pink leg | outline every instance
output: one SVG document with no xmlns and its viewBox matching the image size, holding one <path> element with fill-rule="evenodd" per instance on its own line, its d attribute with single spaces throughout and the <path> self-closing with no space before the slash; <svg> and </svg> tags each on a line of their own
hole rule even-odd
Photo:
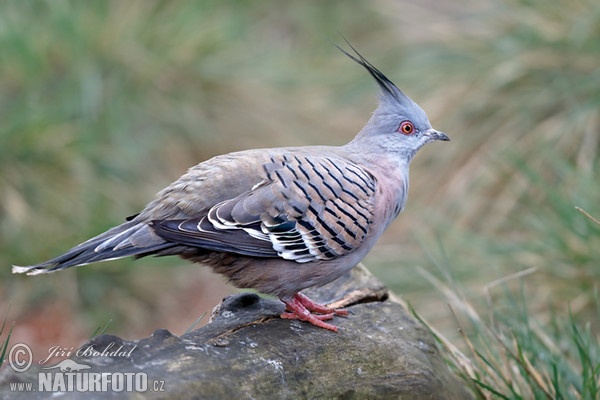
<svg viewBox="0 0 600 400">
<path fill-rule="evenodd" d="M 348 315 L 348 311 L 343 309 L 331 309 L 329 308 L 314 302 L 304 295 L 297 293 L 290 301 L 282 300 L 286 305 L 286 311 L 290 311 L 281 314 L 281 318 L 288 319 L 298 319 L 309 322 L 316 326 L 336 332 L 339 331 L 337 327 L 322 321 L 332 319 L 336 315 Z M 311 312 L 319 313 L 321 315 L 316 315 Z"/>
<path fill-rule="evenodd" d="M 349 312 L 345 309 L 332 309 L 323 305 L 317 303 L 313 301 L 309 298 L 301 293 L 297 293 L 295 296 L 300 302 L 304 306 L 310 311 L 322 314 L 327 314 L 332 313 L 336 315 L 343 316 L 347 316 Z"/>
</svg>

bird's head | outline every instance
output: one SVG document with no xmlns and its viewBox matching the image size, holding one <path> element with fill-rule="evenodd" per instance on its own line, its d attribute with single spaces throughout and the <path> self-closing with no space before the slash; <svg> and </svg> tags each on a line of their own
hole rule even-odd
<svg viewBox="0 0 600 400">
<path fill-rule="evenodd" d="M 380 88 L 379 97 L 379 105 L 366 125 L 356 137 L 355 142 L 367 140 L 371 143 L 375 142 L 386 150 L 407 156 L 409 161 L 413 157 L 417 150 L 427 143 L 439 140 L 444 141 L 450 141 L 449 137 L 444 133 L 433 129 L 425 112 L 411 99 L 407 96 L 391 81 L 368 61 L 353 47 L 349 44 L 356 56 L 350 54 L 338 46 L 340 50 L 350 58 L 365 68 L 378 84 Z"/>
</svg>

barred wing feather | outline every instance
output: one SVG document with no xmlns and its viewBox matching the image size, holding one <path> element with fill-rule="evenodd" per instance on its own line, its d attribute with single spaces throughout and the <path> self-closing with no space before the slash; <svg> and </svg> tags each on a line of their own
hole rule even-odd
<svg viewBox="0 0 600 400">
<path fill-rule="evenodd" d="M 340 257 L 358 248 L 364 241 L 373 218 L 376 182 L 371 174 L 349 161 L 331 157 L 315 157 L 286 154 L 279 157 L 272 157 L 264 167 L 265 179 L 254 186 L 252 190 L 215 205 L 202 217 L 192 219 L 153 221 L 152 225 L 156 233 L 165 240 L 190 246 L 257 257 L 279 257 L 301 263 L 319 260 L 328 260 Z"/>
</svg>

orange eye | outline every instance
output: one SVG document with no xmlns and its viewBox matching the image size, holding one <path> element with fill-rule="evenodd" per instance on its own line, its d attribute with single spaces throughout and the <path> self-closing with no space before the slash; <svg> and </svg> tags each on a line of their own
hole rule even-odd
<svg viewBox="0 0 600 400">
<path fill-rule="evenodd" d="M 399 132 L 403 134 L 408 135 L 412 134 L 414 131 L 414 125 L 409 121 L 403 121 L 398 129 Z"/>
</svg>

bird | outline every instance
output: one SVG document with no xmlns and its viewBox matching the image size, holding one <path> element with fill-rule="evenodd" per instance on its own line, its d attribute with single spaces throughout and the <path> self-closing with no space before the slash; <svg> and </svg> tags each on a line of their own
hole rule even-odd
<svg viewBox="0 0 600 400">
<path fill-rule="evenodd" d="M 252 288 L 262 293 L 278 297 L 286 307 L 280 318 L 305 321 L 318 327 L 337 332 L 339 327 L 328 322 L 336 316 L 348 316 L 348 309 L 333 309 L 315 302 L 300 292 L 305 289 L 326 284 L 340 277 L 360 262 L 373 247 L 382 234 L 405 207 L 409 185 L 409 164 L 419 149 L 430 142 L 450 140 L 446 133 L 433 129 L 425 112 L 349 43 L 351 50 L 338 49 L 365 69 L 378 85 L 378 105 L 364 126 L 349 143 L 339 146 L 313 146 L 252 149 L 216 156 L 188 169 L 184 175 L 162 190 L 137 214 L 126 218 L 125 222 L 78 245 L 53 259 L 31 266 L 13 266 L 12 273 L 43 274 L 92 263 L 129 257 L 162 256 L 175 255 L 187 260 L 209 266 L 239 288 Z"/>
</svg>

